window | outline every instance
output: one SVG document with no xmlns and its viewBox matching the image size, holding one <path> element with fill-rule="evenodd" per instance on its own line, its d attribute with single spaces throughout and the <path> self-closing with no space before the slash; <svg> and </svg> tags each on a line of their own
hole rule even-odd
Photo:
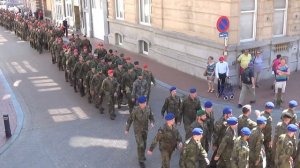
<svg viewBox="0 0 300 168">
<path fill-rule="evenodd" d="M 140 41 L 140 52 L 146 55 L 148 55 L 149 49 L 149 43 L 145 41 Z"/>
<path fill-rule="evenodd" d="M 116 45 L 123 45 L 123 36 L 120 34 L 116 33 Z"/>
<path fill-rule="evenodd" d="M 56 19 L 58 20 L 62 20 L 63 19 L 62 10 L 62 6 L 60 4 L 56 4 L 55 8 L 56 14 Z"/>
<path fill-rule="evenodd" d="M 255 40 L 256 30 L 256 22 L 257 4 L 257 0 L 241 0 L 240 3 L 241 8 L 240 23 L 240 40 L 241 42 Z"/>
<path fill-rule="evenodd" d="M 73 13 L 72 4 L 66 3 L 66 16 L 68 17 L 72 17 L 73 15 Z"/>
<path fill-rule="evenodd" d="M 140 19 L 140 23 L 143 24 L 150 25 L 151 21 L 151 0 L 139 0 L 139 5 Z"/>
<path fill-rule="evenodd" d="M 115 0 L 115 4 L 116 18 L 119 19 L 124 19 L 124 7 L 123 0 Z"/>
<path fill-rule="evenodd" d="M 288 0 L 275 0 L 274 3 L 274 7 L 273 30 L 273 35 L 276 36 L 284 36 L 286 32 L 286 28 L 287 12 Z"/>
</svg>

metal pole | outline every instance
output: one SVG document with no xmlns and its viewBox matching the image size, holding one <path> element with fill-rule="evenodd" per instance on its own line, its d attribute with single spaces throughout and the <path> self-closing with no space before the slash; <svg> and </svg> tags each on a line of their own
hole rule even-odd
<svg viewBox="0 0 300 168">
<path fill-rule="evenodd" d="M 9 116 L 6 114 L 7 115 L 3 115 L 4 124 L 6 137 L 9 138 L 12 136 L 10 126 L 9 120 Z"/>
</svg>

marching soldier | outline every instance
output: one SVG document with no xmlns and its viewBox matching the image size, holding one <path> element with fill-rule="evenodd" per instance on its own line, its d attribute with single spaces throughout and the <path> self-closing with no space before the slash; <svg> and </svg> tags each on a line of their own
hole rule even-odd
<svg viewBox="0 0 300 168">
<path fill-rule="evenodd" d="M 79 57 L 79 54 L 77 49 L 74 49 L 73 54 L 71 54 L 69 58 L 68 58 L 66 63 L 67 71 L 70 83 L 70 86 L 73 86 L 74 82 L 73 80 L 74 80 L 73 72 L 75 65 L 78 61 Z"/>
<path fill-rule="evenodd" d="M 227 124 L 229 125 L 226 130 L 225 134 L 217 151 L 217 153 L 215 157 L 214 156 L 214 160 L 218 161 L 217 163 L 217 167 L 220 168 L 231 168 L 231 162 L 230 160 L 234 144 L 234 140 L 237 138 L 237 134 L 236 131 L 238 123 L 238 119 L 235 117 L 231 117 L 227 119 Z"/>
<path fill-rule="evenodd" d="M 123 98 L 123 89 L 125 89 L 121 87 L 123 86 L 122 84 L 123 74 L 125 73 L 124 71 L 122 62 L 118 61 L 120 62 L 117 62 L 117 66 L 114 70 L 115 74 L 114 72 L 114 76 L 119 84 L 120 88 L 118 90 L 117 102 L 118 108 L 119 110 L 121 107 L 121 106 Z"/>
<path fill-rule="evenodd" d="M 263 130 L 264 138 L 264 142 L 263 142 L 266 155 L 266 168 L 271 168 L 272 166 L 272 119 L 271 114 L 273 110 L 274 106 L 275 105 L 271 102 L 267 102 L 265 105 L 265 109 L 261 114 L 261 116 L 263 116 L 267 118 L 267 122 L 266 126 Z"/>
<path fill-rule="evenodd" d="M 171 158 L 173 151 L 178 147 L 180 150 L 182 147 L 182 139 L 180 134 L 178 130 L 176 129 L 175 124 L 175 115 L 172 113 L 168 113 L 165 117 L 166 122 L 164 126 L 159 129 L 154 139 L 153 140 L 148 152 L 149 155 L 152 155 L 152 153 L 158 142 L 159 144 L 159 148 L 161 153 L 162 167 L 163 168 L 170 168 L 170 164 Z"/>
<path fill-rule="evenodd" d="M 231 168 L 248 168 L 249 166 L 249 151 L 250 151 L 248 143 L 249 137 L 251 135 L 251 131 L 249 128 L 245 127 L 241 129 L 241 135 L 235 140 L 233 149 L 231 157 Z"/>
<path fill-rule="evenodd" d="M 92 103 L 92 97 L 91 88 L 92 80 L 95 74 L 95 68 L 96 66 L 94 62 L 91 62 L 89 66 L 90 66 L 90 70 L 88 72 L 86 76 L 86 92 L 88 96 L 87 96 L 89 104 L 90 103 Z"/>
<path fill-rule="evenodd" d="M 107 53 L 106 49 L 104 49 L 103 44 L 104 43 L 99 43 L 94 51 L 94 55 L 95 55 L 99 58 L 97 59 L 103 58 L 104 60 L 104 58 Z"/>
<path fill-rule="evenodd" d="M 147 99 L 149 102 L 151 89 L 151 84 L 152 82 L 155 86 L 156 84 L 156 82 L 152 72 L 148 69 L 148 65 L 146 64 L 144 64 L 143 69 L 143 78 L 147 81 L 149 92 L 148 90 L 147 98 L 149 99 Z"/>
<path fill-rule="evenodd" d="M 119 87 L 119 85 L 117 81 L 113 76 L 114 72 L 113 70 L 108 70 L 108 77 L 103 81 L 101 89 L 101 95 L 105 95 L 106 99 L 107 97 L 109 109 L 108 110 L 110 115 L 110 119 L 113 120 L 114 120 L 116 116 L 115 111 L 115 106 L 114 108 L 115 103 L 115 99 L 116 99 Z M 104 108 L 101 105 L 100 109 Z"/>
<path fill-rule="evenodd" d="M 257 118 L 257 127 L 255 127 L 252 131 L 252 133 L 249 139 L 250 154 L 249 159 L 249 167 L 254 168 L 263 168 L 263 157 L 261 154 L 263 150 L 263 145 L 264 137 L 263 130 L 266 126 L 267 122 L 267 118 L 266 118 L 263 116 Z"/>
<path fill-rule="evenodd" d="M 180 123 L 179 117 L 180 119 L 180 113 L 181 101 L 180 97 L 176 95 L 176 88 L 177 87 L 173 86 L 169 89 L 170 93 L 170 96 L 166 98 L 163 106 L 161 110 L 161 114 L 163 117 L 165 113 L 173 113 L 175 116 L 175 121 L 177 124 L 181 124 Z"/>
<path fill-rule="evenodd" d="M 132 100 L 133 98 L 131 94 L 132 93 L 133 85 L 135 78 L 134 74 L 133 73 L 133 66 L 131 66 L 127 68 L 127 72 L 123 75 L 121 85 L 122 85 L 121 87 L 123 90 L 125 96 L 128 102 L 129 112 L 131 113 L 134 106 L 134 102 Z"/>
<path fill-rule="evenodd" d="M 200 141 L 203 136 L 203 130 L 200 128 L 194 128 L 192 131 L 192 137 L 185 141 L 183 148 L 183 151 L 181 152 L 180 163 L 179 161 L 180 168 L 204 168 L 209 165 L 209 161 L 207 157 L 207 153 L 203 147 L 202 146 Z M 203 165 L 199 165 L 200 161 L 199 163 L 200 160 L 205 160 L 207 164 Z"/>
<path fill-rule="evenodd" d="M 80 90 L 84 89 L 83 88 L 83 83 L 82 78 L 81 74 L 82 76 L 81 70 L 84 63 L 83 60 L 83 56 L 82 58 L 80 55 L 79 60 L 75 65 L 72 74 L 73 72 L 73 81 L 74 91 L 77 92 L 77 87 Z"/>
<path fill-rule="evenodd" d="M 99 108 L 100 105 L 102 105 L 103 100 L 103 96 L 105 96 L 100 94 L 102 94 L 101 91 L 101 87 L 103 82 L 106 77 L 102 72 L 102 69 L 98 67 L 96 71 L 97 71 L 95 76 L 93 77 L 91 87 L 93 99 L 96 108 Z M 102 106 L 99 110 L 102 115 L 104 113 L 104 109 Z"/>
<path fill-rule="evenodd" d="M 88 40 L 85 34 L 83 37 L 83 40 L 81 42 L 81 50 L 85 45 L 87 47 L 88 51 L 88 52 L 92 52 L 92 46 L 89 39 Z"/>
<path fill-rule="evenodd" d="M 189 128 L 192 122 L 196 120 L 196 114 L 198 110 L 202 109 L 201 106 L 200 100 L 197 97 L 197 90 L 194 88 L 192 88 L 191 87 L 189 96 L 183 100 L 181 108 L 181 112 L 179 121 L 181 122 L 181 118 L 183 117 L 183 121 L 184 127 L 186 134 L 189 132 Z M 187 139 L 187 134 L 186 137 L 185 135 L 186 139 Z"/>
<path fill-rule="evenodd" d="M 145 153 L 147 140 L 148 130 L 148 125 L 151 124 L 151 127 L 154 127 L 154 118 L 151 109 L 147 104 L 146 101 L 146 97 L 142 96 L 138 98 L 138 102 L 140 104 L 134 108 L 127 121 L 125 131 L 125 135 L 127 135 L 131 125 L 133 123 L 134 128 L 134 132 L 137 145 L 138 156 L 138 160 L 141 168 L 145 168 L 145 164 L 144 161 L 146 160 Z"/>
<path fill-rule="evenodd" d="M 275 160 L 276 146 L 280 135 L 285 134 L 287 131 L 287 127 L 290 123 L 291 125 L 291 121 L 293 117 L 290 113 L 285 112 L 284 114 L 283 112 L 281 119 L 282 121 L 277 123 L 276 127 L 275 128 L 275 133 L 273 138 L 272 153 L 272 165 L 274 168 L 275 164 Z"/>
<path fill-rule="evenodd" d="M 211 101 L 206 101 L 204 104 L 204 108 L 205 108 L 204 110 L 206 114 L 206 123 L 208 130 L 206 138 L 208 139 L 208 142 L 209 146 L 213 146 L 211 145 L 212 141 L 212 137 L 214 130 L 214 123 L 215 121 L 213 109 L 213 105 Z"/>
<path fill-rule="evenodd" d="M 143 77 L 142 73 L 141 71 L 137 72 L 138 78 L 138 79 L 135 80 L 133 84 L 131 96 L 132 96 L 132 101 L 135 102 L 136 102 L 137 98 L 141 96 L 143 96 L 147 97 L 149 90 L 147 82 Z"/>
<path fill-rule="evenodd" d="M 278 141 L 276 145 L 275 162 L 275 167 L 278 168 L 289 168 L 293 166 L 293 160 L 294 156 L 293 155 L 296 149 L 295 143 L 295 139 L 294 139 L 296 131 L 298 130 L 297 126 L 294 124 L 289 124 L 287 127 L 288 132 L 287 130 L 286 134 L 284 134 L 280 135 Z"/>
<path fill-rule="evenodd" d="M 297 101 L 293 100 L 292 99 L 289 103 L 289 108 L 284 110 L 283 110 L 282 114 L 286 113 L 290 113 L 293 117 L 291 123 L 291 124 L 295 124 L 298 123 L 297 120 L 297 115 L 295 109 L 298 105 Z"/>
<path fill-rule="evenodd" d="M 244 127 L 247 127 L 252 130 L 254 128 L 257 126 L 256 122 L 255 122 L 249 118 L 249 117 L 251 113 L 251 105 L 245 105 L 242 107 L 242 111 L 243 115 L 242 113 L 238 118 L 238 134 L 240 134 L 240 130 Z"/>
</svg>

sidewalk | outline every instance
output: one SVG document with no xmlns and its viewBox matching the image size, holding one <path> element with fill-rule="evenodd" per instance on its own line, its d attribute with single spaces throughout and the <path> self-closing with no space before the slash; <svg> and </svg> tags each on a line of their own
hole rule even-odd
<svg viewBox="0 0 300 168">
<path fill-rule="evenodd" d="M 10 127 L 12 135 L 14 134 L 16 129 L 17 123 L 17 119 L 16 112 L 14 106 L 13 100 L 12 100 L 14 96 L 11 95 L 10 89 L 8 84 L 0 69 L 0 71 L 0 113 L 0 147 L 4 145 L 8 140 L 6 138 L 4 126 L 3 115 L 9 115 Z"/>
<path fill-rule="evenodd" d="M 206 80 L 198 78 L 194 76 L 185 73 L 171 67 L 169 67 L 151 59 L 151 55 L 143 55 L 131 52 L 122 48 L 108 44 L 105 44 L 105 48 L 108 50 L 109 49 L 117 50 L 119 53 L 123 53 L 126 55 L 131 56 L 133 61 L 139 61 L 141 68 L 145 62 L 147 63 L 150 69 L 154 75 L 156 79 L 168 84 L 172 86 L 176 86 L 182 90 L 188 91 L 190 87 L 195 87 L 198 91 L 198 95 L 203 98 L 211 100 L 215 102 L 224 102 L 233 103 L 234 106 L 237 106 L 239 97 L 240 91 L 236 86 L 235 91 L 235 96 L 234 100 L 225 101 L 221 98 L 217 98 L 214 93 L 207 93 L 207 84 Z M 272 82 L 273 84 L 273 79 L 268 79 L 260 82 L 260 88 L 256 88 L 256 103 L 255 107 L 259 108 L 263 108 L 264 104 L 268 101 L 272 101 L 274 97 L 274 93 L 271 89 Z M 284 97 L 284 101 L 283 108 L 286 107 L 288 102 L 293 99 L 300 102 L 300 91 L 298 82 L 300 81 L 300 72 L 293 72 L 290 77 L 290 79 L 287 84 L 286 93 Z M 90 38 L 91 44 L 92 42 L 93 49 L 96 47 L 97 43 L 102 42 L 100 39 Z M 217 90 L 217 85 L 215 85 L 215 89 Z"/>
</svg>

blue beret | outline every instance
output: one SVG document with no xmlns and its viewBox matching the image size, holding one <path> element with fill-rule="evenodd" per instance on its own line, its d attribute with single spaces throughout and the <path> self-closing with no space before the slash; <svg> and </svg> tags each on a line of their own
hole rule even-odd
<svg viewBox="0 0 300 168">
<path fill-rule="evenodd" d="M 141 104 L 146 102 L 147 98 L 145 96 L 141 96 L 138 98 L 138 102 L 141 103 Z"/>
<path fill-rule="evenodd" d="M 257 118 L 257 124 L 266 124 L 267 122 L 267 118 L 263 116 L 261 116 Z"/>
<path fill-rule="evenodd" d="M 230 125 L 236 125 L 238 123 L 238 119 L 235 117 L 230 117 L 227 119 L 227 123 Z"/>
<path fill-rule="evenodd" d="M 265 108 L 269 109 L 273 109 L 274 107 L 274 103 L 272 102 L 268 102 L 265 104 Z"/>
<path fill-rule="evenodd" d="M 190 91 L 190 93 L 196 93 L 197 89 L 196 91 L 196 88 L 191 88 Z"/>
<path fill-rule="evenodd" d="M 170 120 L 174 119 L 175 117 L 176 116 L 172 113 L 167 113 L 166 117 L 165 115 L 165 120 L 169 121 Z"/>
<path fill-rule="evenodd" d="M 211 108 L 213 105 L 211 101 L 206 101 L 204 105 L 206 109 L 207 108 Z"/>
<path fill-rule="evenodd" d="M 293 100 L 292 99 L 289 103 L 289 107 L 292 108 L 299 106 L 298 105 L 297 101 Z"/>
<path fill-rule="evenodd" d="M 176 88 L 177 87 L 173 86 L 168 90 L 171 92 L 174 90 L 176 90 Z"/>
<path fill-rule="evenodd" d="M 192 130 L 192 134 L 195 135 L 202 135 L 203 134 L 203 130 L 200 128 L 195 128 Z"/>
<path fill-rule="evenodd" d="M 296 132 L 298 128 L 297 127 L 295 124 L 289 124 L 287 128 L 289 132 Z"/>
<path fill-rule="evenodd" d="M 252 133 L 250 129 L 247 127 L 243 127 L 241 130 L 241 134 L 248 136 Z"/>
<path fill-rule="evenodd" d="M 232 109 L 228 107 L 225 107 L 223 110 L 223 114 L 231 114 L 232 113 Z"/>
</svg>

